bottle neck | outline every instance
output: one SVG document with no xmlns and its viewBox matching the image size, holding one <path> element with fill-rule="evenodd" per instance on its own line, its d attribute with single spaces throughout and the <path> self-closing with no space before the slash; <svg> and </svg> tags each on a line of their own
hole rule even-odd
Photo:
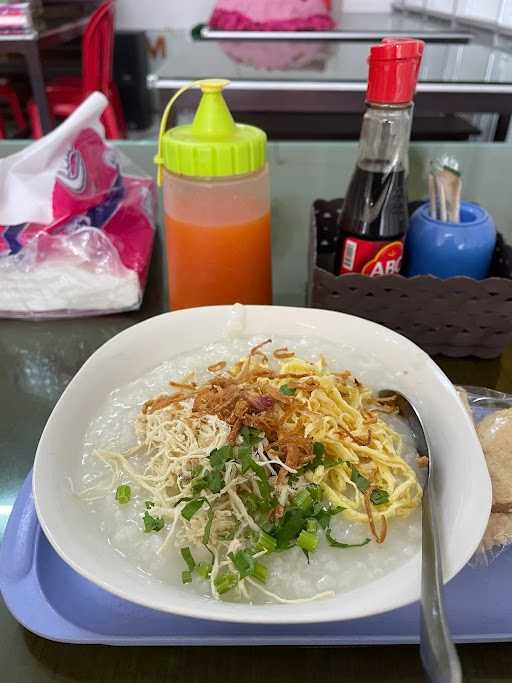
<svg viewBox="0 0 512 683">
<path fill-rule="evenodd" d="M 412 118 L 413 103 L 400 107 L 389 105 L 376 105 L 368 103 L 363 119 L 360 138 L 358 166 L 364 170 L 382 173 L 386 174 L 398 170 L 408 173 L 408 149 Z"/>
</svg>

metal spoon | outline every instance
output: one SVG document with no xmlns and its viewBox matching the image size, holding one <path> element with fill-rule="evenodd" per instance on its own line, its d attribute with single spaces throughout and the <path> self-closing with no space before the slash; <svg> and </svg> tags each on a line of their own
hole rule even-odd
<svg viewBox="0 0 512 683">
<path fill-rule="evenodd" d="M 432 474 L 434 465 L 427 436 L 417 411 L 405 396 L 396 391 L 385 390 L 380 392 L 381 397 L 397 396 L 396 401 L 401 415 L 407 420 L 412 431 L 419 456 L 427 456 L 428 468 L 427 480 L 423 490 L 422 515 L 422 563 L 420 652 L 423 665 L 431 683 L 460 683 L 462 679 L 460 662 L 449 632 L 444 609 L 441 556 L 436 515 L 437 501 Z"/>
</svg>

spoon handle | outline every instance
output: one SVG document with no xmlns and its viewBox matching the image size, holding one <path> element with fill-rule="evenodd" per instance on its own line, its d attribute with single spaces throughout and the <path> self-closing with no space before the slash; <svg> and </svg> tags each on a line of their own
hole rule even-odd
<svg viewBox="0 0 512 683">
<path fill-rule="evenodd" d="M 443 601 L 442 574 L 439 541 L 436 520 L 435 502 L 436 498 L 432 478 L 429 476 L 429 481 L 425 487 L 422 508 L 422 571 L 420 652 L 423 665 L 431 683 L 462 683 L 462 675 L 460 662 L 455 648 L 451 640 L 445 614 Z"/>
</svg>

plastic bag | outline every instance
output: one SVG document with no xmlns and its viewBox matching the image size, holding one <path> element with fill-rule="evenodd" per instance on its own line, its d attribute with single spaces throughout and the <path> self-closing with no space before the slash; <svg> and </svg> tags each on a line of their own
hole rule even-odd
<svg viewBox="0 0 512 683">
<path fill-rule="evenodd" d="M 502 553 L 512 542 L 512 395 L 481 387 L 458 387 L 459 395 L 474 419 L 478 435 L 483 447 L 490 473 L 493 490 L 493 505 L 488 525 L 481 543 L 471 562 L 474 565 L 488 565 Z M 509 452 L 511 463 L 509 467 Z"/>
<path fill-rule="evenodd" d="M 137 309 L 141 303 L 150 261 L 155 231 L 154 223 L 156 192 L 153 180 L 134 169 L 118 151 L 107 144 L 99 119 L 107 101 L 103 95 L 94 92 L 59 128 L 15 155 L 0 160 L 0 316 L 32 319 L 94 315 Z"/>
</svg>

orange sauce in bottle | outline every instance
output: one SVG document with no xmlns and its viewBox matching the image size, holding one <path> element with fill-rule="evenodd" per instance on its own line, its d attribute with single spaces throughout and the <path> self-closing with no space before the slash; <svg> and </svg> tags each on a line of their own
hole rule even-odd
<svg viewBox="0 0 512 683">
<path fill-rule="evenodd" d="M 173 310 L 198 306 L 236 303 L 251 304 L 272 304 L 271 244 L 270 216 L 269 211 L 257 218 L 246 222 L 205 225 L 178 220 L 169 214 L 165 215 L 169 291 L 170 303 Z"/>
<path fill-rule="evenodd" d="M 272 304 L 270 199 L 268 170 L 266 166 L 257 172 L 240 176 L 220 178 L 190 178 L 164 172 L 164 198 L 165 230 L 170 306 L 172 310 L 209 305 L 252 304 Z"/>
</svg>

